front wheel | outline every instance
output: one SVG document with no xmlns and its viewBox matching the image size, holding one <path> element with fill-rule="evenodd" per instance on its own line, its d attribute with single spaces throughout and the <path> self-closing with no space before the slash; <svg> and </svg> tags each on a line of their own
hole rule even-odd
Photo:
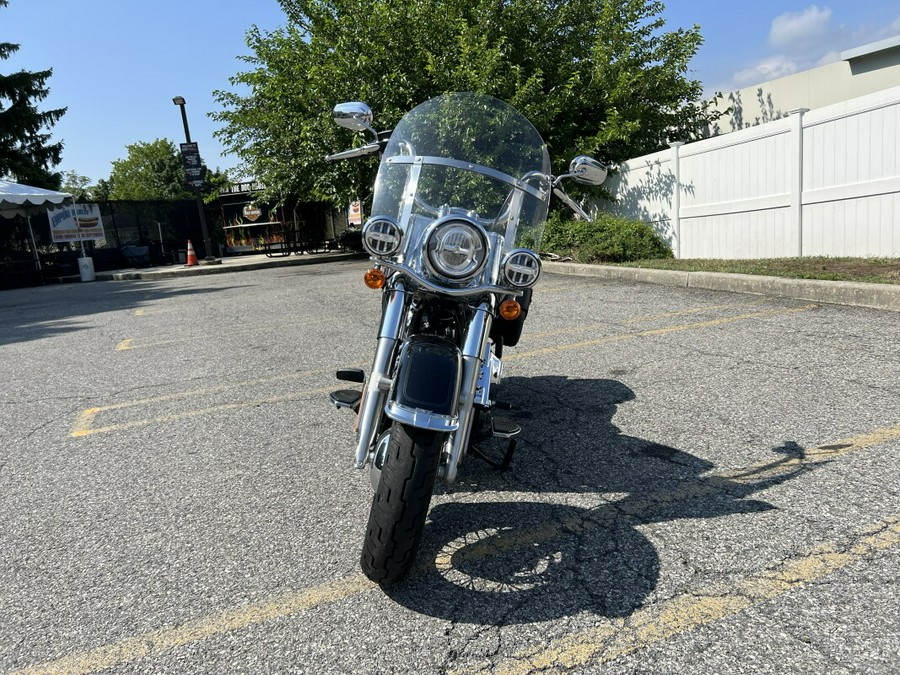
<svg viewBox="0 0 900 675">
<path fill-rule="evenodd" d="M 368 578 L 379 584 L 389 584 L 401 580 L 409 573 L 421 540 L 434 486 L 444 434 L 393 423 L 387 455 L 372 503 L 361 558 L 361 567 Z"/>
</svg>

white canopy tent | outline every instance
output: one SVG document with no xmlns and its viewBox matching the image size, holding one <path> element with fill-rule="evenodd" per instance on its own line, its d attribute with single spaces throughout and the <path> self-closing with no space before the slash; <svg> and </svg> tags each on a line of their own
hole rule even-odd
<svg viewBox="0 0 900 675">
<path fill-rule="evenodd" d="M 7 218 L 13 218 L 17 216 L 24 216 L 27 220 L 32 249 L 35 259 L 36 268 L 40 271 L 41 265 L 31 224 L 30 215 L 45 209 L 49 205 L 59 205 L 69 198 L 74 204 L 74 199 L 71 194 L 43 189 L 3 180 L 0 180 L 0 216 Z"/>
</svg>

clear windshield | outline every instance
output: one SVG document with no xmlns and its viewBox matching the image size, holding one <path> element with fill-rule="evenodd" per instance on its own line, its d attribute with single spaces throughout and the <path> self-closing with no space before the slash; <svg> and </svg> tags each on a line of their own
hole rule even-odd
<svg viewBox="0 0 900 675">
<path fill-rule="evenodd" d="M 467 214 L 489 231 L 498 234 L 506 249 L 517 247 L 538 248 L 548 207 L 550 163 L 545 144 L 534 127 L 512 107 L 493 97 L 471 93 L 452 93 L 432 99 L 410 111 L 395 128 L 383 156 L 376 181 L 372 214 L 394 217 L 404 230 L 423 226 L 448 213 Z"/>
</svg>

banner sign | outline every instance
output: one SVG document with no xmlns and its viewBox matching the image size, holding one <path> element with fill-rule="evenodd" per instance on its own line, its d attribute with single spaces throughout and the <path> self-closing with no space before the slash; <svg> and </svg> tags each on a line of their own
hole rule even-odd
<svg viewBox="0 0 900 675">
<path fill-rule="evenodd" d="M 97 241 L 105 239 L 104 229 L 98 204 L 75 204 L 56 207 L 49 208 L 47 214 L 49 219 L 52 241 L 58 243 L 88 240 L 93 240 Z"/>
<path fill-rule="evenodd" d="M 192 188 L 202 188 L 204 185 L 204 180 L 198 144 L 195 142 L 190 143 L 181 143 L 180 146 L 184 167 L 187 185 Z"/>
</svg>

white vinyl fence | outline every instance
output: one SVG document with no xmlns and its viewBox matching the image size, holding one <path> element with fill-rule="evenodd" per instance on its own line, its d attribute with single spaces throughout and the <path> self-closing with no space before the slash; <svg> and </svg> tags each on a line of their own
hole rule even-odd
<svg viewBox="0 0 900 675">
<path fill-rule="evenodd" d="M 677 258 L 763 258 L 793 256 L 835 256 L 900 257 L 900 87 L 812 111 L 794 110 L 788 117 L 759 126 L 684 145 L 673 143 L 671 149 L 624 162 L 608 184 L 618 202 L 601 206 L 605 210 L 652 223 L 669 241 Z"/>
</svg>

